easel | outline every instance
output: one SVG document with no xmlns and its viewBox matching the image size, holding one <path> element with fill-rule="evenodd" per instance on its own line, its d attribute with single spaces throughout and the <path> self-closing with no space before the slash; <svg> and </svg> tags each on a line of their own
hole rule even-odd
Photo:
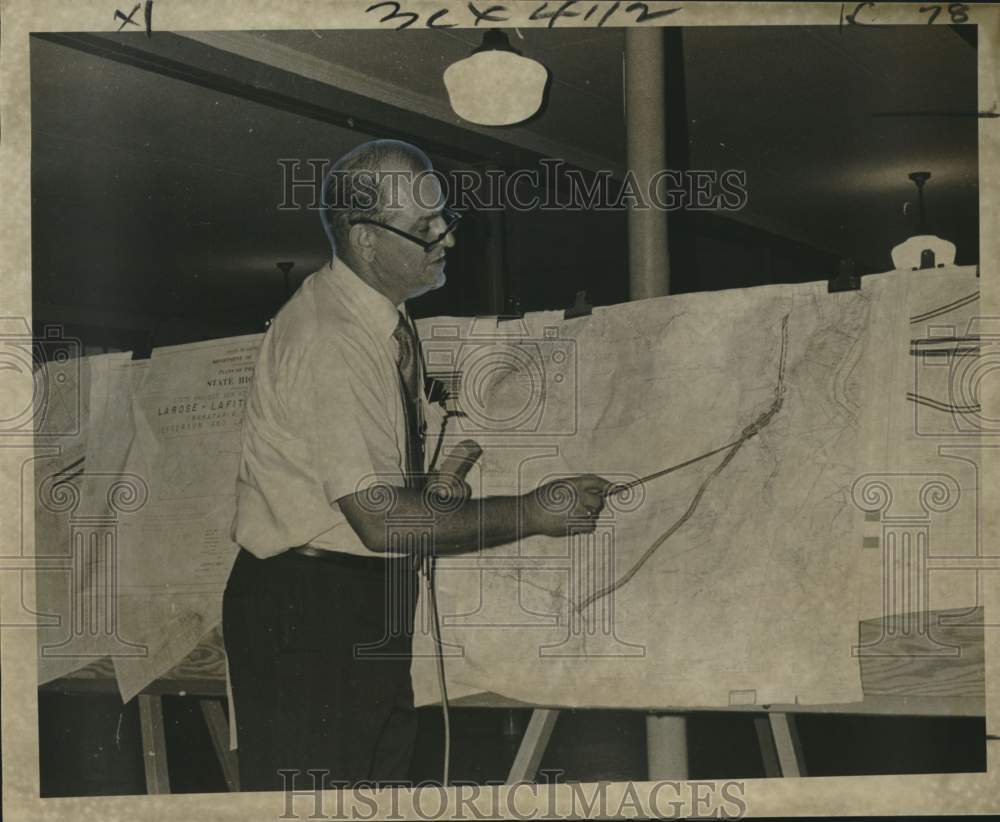
<svg viewBox="0 0 1000 822">
<path fill-rule="evenodd" d="M 170 794 L 170 789 L 162 701 L 162 694 L 142 693 L 137 696 L 147 793 L 152 794 Z M 237 753 L 229 749 L 229 729 L 228 720 L 222 706 L 212 698 L 200 698 L 199 703 L 229 792 L 240 791 Z"/>
<path fill-rule="evenodd" d="M 792 717 L 788 712 L 767 712 L 766 717 L 754 717 L 754 723 L 767 777 L 797 777 L 806 775 L 804 760 Z M 536 709 L 532 713 L 528 726 L 506 781 L 507 785 L 533 781 L 560 713 L 558 709 Z M 688 774 L 673 774 L 670 778 L 687 778 Z M 651 779 L 657 775 L 650 774 Z"/>
<path fill-rule="evenodd" d="M 796 713 L 888 715 L 893 716 L 983 716 L 985 712 L 985 679 L 981 608 L 971 618 L 969 609 L 931 612 L 929 616 L 936 640 L 960 649 L 955 656 L 912 656 L 912 638 L 901 632 L 886 636 L 882 619 L 867 620 L 859 624 L 859 645 L 864 646 L 883 636 L 879 656 L 860 656 L 863 702 L 826 705 L 738 705 L 694 710 L 683 706 L 649 707 L 650 712 L 689 715 L 699 710 L 755 712 L 754 722 L 767 777 L 799 777 L 807 775 L 795 725 Z M 237 753 L 229 750 L 229 724 L 218 698 L 225 697 L 225 670 L 221 634 L 214 630 L 189 657 L 137 697 L 148 793 L 170 793 L 162 704 L 162 695 L 186 695 L 200 698 L 201 708 L 229 791 L 239 791 Z M 485 692 L 453 700 L 452 706 L 502 709 L 533 708 L 532 713 L 507 778 L 507 784 L 533 781 L 561 711 L 557 706 L 533 706 Z M 115 693 L 116 689 L 111 661 L 106 658 L 74 674 L 41 687 L 45 690 Z"/>
<path fill-rule="evenodd" d="M 767 777 L 796 777 L 807 775 L 792 715 L 783 711 L 769 711 L 766 717 L 755 717 L 754 721 Z M 147 789 L 150 794 L 170 793 L 162 703 L 162 694 L 144 693 L 137 696 Z M 506 780 L 507 785 L 534 781 L 560 713 L 558 708 L 534 708 Z M 228 790 L 235 793 L 240 790 L 237 755 L 228 746 L 229 731 L 228 720 L 220 704 L 203 692 L 200 705 Z M 496 696 L 489 704 L 498 707 L 510 703 Z M 474 702 L 458 701 L 458 705 L 472 707 Z M 686 774 L 674 778 L 685 778 Z"/>
</svg>

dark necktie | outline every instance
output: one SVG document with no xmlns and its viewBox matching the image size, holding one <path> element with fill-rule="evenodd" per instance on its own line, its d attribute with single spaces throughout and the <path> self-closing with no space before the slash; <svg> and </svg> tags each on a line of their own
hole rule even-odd
<svg viewBox="0 0 1000 822">
<path fill-rule="evenodd" d="M 421 475 L 424 470 L 423 416 L 420 401 L 419 355 L 418 350 L 419 343 L 411 326 L 403 314 L 399 311 L 399 320 L 393 336 L 397 343 L 399 351 L 397 362 L 401 383 L 403 404 L 407 426 L 407 487 L 419 487 L 422 483 Z"/>
</svg>

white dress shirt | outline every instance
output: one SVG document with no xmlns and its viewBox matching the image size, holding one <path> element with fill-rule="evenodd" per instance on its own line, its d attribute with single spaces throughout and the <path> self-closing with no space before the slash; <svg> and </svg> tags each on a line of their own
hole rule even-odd
<svg viewBox="0 0 1000 822">
<path fill-rule="evenodd" d="M 262 341 L 242 430 L 242 454 L 237 485 L 237 510 L 232 529 L 234 541 L 262 559 L 302 544 L 364 556 L 392 556 L 367 550 L 344 516 L 336 501 L 380 482 L 401 487 L 405 485 L 406 427 L 397 364 L 398 346 L 393 336 L 402 309 L 358 278 L 347 265 L 338 259 L 308 277 L 275 318 Z M 420 390 L 428 425 L 442 417 L 429 408 Z"/>
</svg>

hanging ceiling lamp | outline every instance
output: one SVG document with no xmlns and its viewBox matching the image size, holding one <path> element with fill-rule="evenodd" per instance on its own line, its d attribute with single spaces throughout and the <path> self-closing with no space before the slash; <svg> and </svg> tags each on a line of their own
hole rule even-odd
<svg viewBox="0 0 1000 822">
<path fill-rule="evenodd" d="M 468 57 L 450 65 L 444 72 L 444 80 L 453 110 L 465 120 L 482 125 L 497 126 L 510 125 L 522 122 L 536 113 L 541 107 L 548 78 L 548 71 L 541 63 L 523 56 L 511 46 L 507 34 L 495 28 L 484 32 L 482 44 Z"/>
<path fill-rule="evenodd" d="M 924 186 L 932 173 L 927 171 L 918 171 L 908 174 L 909 179 L 916 185 L 918 193 L 919 221 L 916 235 L 912 236 L 892 249 L 891 254 L 894 268 L 898 270 L 909 269 L 914 270 L 950 266 L 954 264 L 956 253 L 956 247 L 954 243 L 930 233 L 926 216 L 924 197 Z"/>
</svg>

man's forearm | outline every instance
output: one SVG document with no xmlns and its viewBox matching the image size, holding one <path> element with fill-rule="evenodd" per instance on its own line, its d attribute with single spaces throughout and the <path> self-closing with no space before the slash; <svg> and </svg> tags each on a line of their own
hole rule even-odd
<svg viewBox="0 0 1000 822">
<path fill-rule="evenodd" d="M 385 518 L 386 532 L 402 538 L 404 544 L 425 544 L 428 540 L 437 554 L 460 553 L 511 542 L 534 533 L 529 508 L 522 497 L 507 497 L 499 496 L 467 500 L 458 505 L 427 503 L 422 492 L 416 489 L 399 489 L 397 502 Z"/>
<path fill-rule="evenodd" d="M 349 523 L 369 549 L 375 551 L 423 550 L 431 549 L 440 554 L 468 552 L 534 535 L 561 537 L 570 532 L 592 533 L 596 526 L 596 519 L 602 510 L 610 483 L 597 475 L 583 474 L 553 480 L 521 496 L 468 499 L 471 489 L 464 483 L 462 474 L 453 474 L 457 482 L 435 480 L 443 495 L 437 497 L 431 484 L 425 490 L 378 485 L 361 492 L 340 498 L 338 502 Z"/>
</svg>

